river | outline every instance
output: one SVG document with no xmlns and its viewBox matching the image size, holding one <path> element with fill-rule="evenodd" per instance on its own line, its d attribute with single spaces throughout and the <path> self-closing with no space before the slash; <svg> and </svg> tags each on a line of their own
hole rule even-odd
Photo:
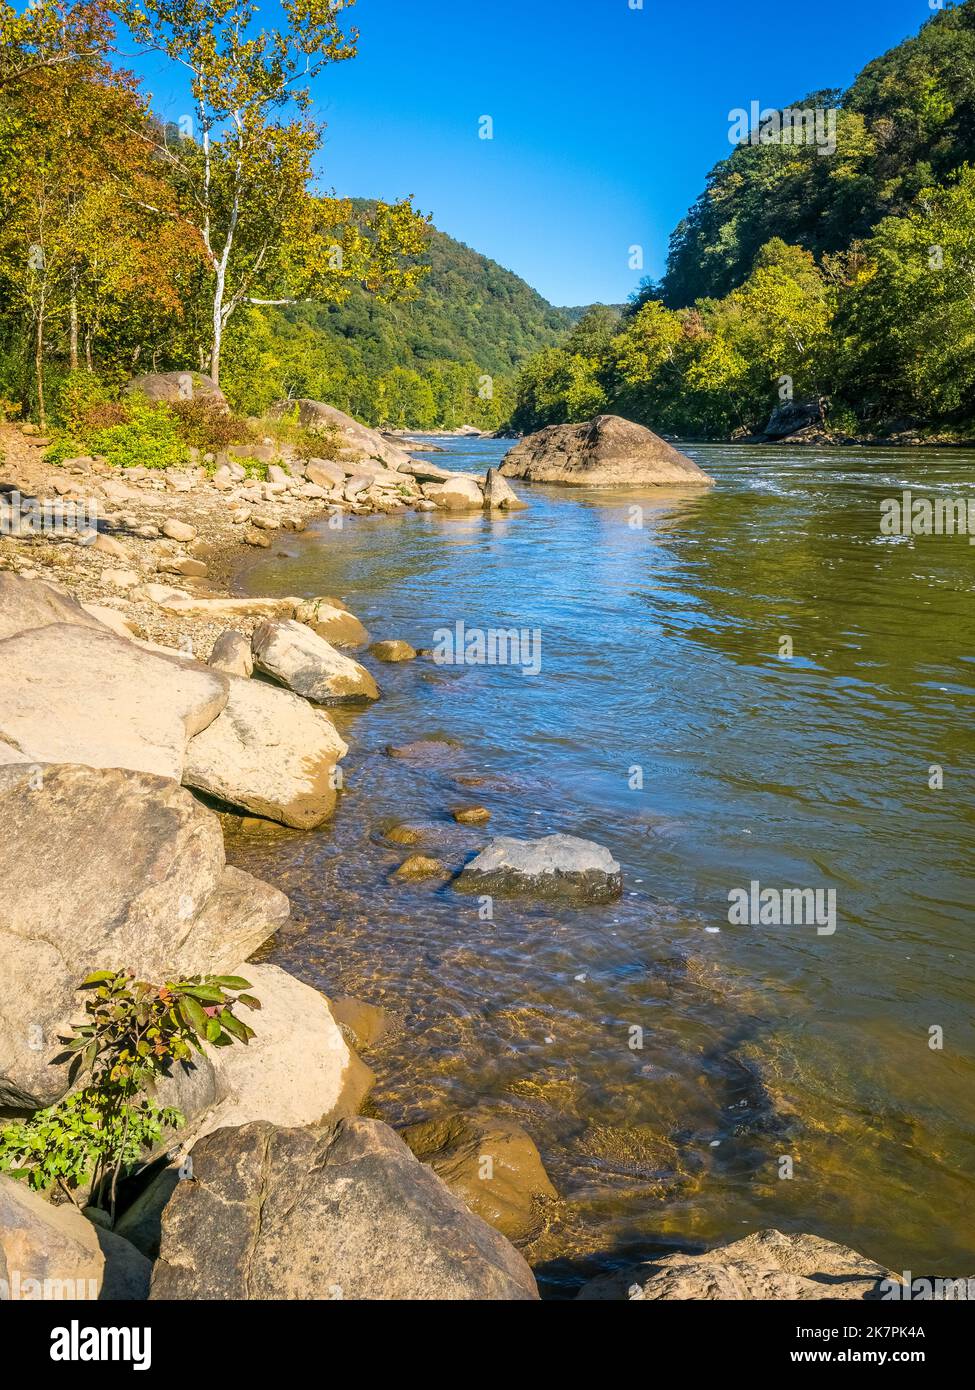
<svg viewBox="0 0 975 1390">
<path fill-rule="evenodd" d="M 526 1252 L 548 1296 L 565 1296 L 594 1271 L 664 1247 L 729 1241 L 760 1227 L 807 1231 L 846 1243 L 898 1270 L 966 1277 L 975 1251 L 975 1027 L 973 1023 L 975 552 L 964 536 L 897 538 L 880 534 L 880 501 L 907 488 L 922 496 L 974 495 L 975 457 L 961 452 L 826 450 L 688 445 L 716 487 L 689 497 L 608 494 L 515 484 L 532 509 L 509 516 L 418 514 L 357 518 L 280 540 L 239 577 L 244 593 L 340 595 L 377 638 L 400 637 L 430 649 L 442 628 L 538 630 L 541 667 L 373 663 L 384 697 L 371 709 L 337 716 L 353 748 L 343 767 L 347 784 L 332 824 L 313 834 L 270 830 L 231 842 L 233 860 L 286 890 L 295 914 L 270 956 L 325 992 L 358 994 L 391 1010 L 397 1026 L 368 1060 L 378 1075 L 372 1110 L 395 1125 L 476 1104 L 518 1120 L 534 1137 L 561 1198 Z M 389 875 L 408 852 L 384 836 L 401 819 L 426 828 L 423 849 L 455 868 L 494 834 L 572 833 L 606 844 L 623 866 L 624 898 L 611 906 L 567 909 L 496 899 L 492 922 L 444 883 L 396 884 Z M 835 928 L 729 922 L 729 893 L 751 886 L 835 891 Z M 448 439 L 434 461 L 481 472 L 509 447 L 501 441 Z M 438 759 L 391 759 L 385 747 L 438 735 L 457 741 Z M 489 828 L 457 827 L 450 810 L 476 802 L 492 811 Z"/>
</svg>

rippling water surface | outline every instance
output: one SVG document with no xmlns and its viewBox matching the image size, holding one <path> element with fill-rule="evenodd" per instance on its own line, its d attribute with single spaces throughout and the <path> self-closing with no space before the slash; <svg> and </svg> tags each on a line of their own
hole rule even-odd
<svg viewBox="0 0 975 1390">
<path fill-rule="evenodd" d="M 731 1240 L 761 1225 L 812 1232 L 848 1243 L 900 1270 L 967 1276 L 975 1253 L 973 951 L 975 552 L 964 537 L 892 539 L 879 535 L 880 501 L 910 486 L 917 495 L 972 495 L 975 461 L 970 454 L 689 447 L 718 484 L 703 495 L 607 494 L 518 485 L 532 509 L 509 517 L 422 515 L 352 519 L 344 528 L 284 537 L 240 579 L 246 592 L 340 595 L 378 638 L 401 637 L 427 648 L 443 626 L 540 628 L 542 672 L 499 666 L 373 665 L 385 697 L 375 708 L 337 718 L 352 746 L 335 822 L 311 835 L 271 830 L 237 839 L 232 857 L 289 892 L 296 915 L 271 957 L 329 993 L 355 993 L 389 1008 L 397 1026 L 368 1059 L 377 1074 L 374 1109 L 394 1125 L 477 1104 L 519 1120 L 533 1135 L 560 1195 L 526 1253 L 548 1291 L 565 1296 L 582 1276 L 657 1246 Z M 479 921 L 477 902 L 441 883 L 395 884 L 389 875 L 410 851 L 385 837 L 400 820 L 424 829 L 421 848 L 455 869 L 494 834 L 574 833 L 607 844 L 624 868 L 624 899 L 614 906 L 565 910 L 496 899 L 494 921 Z M 728 925 L 728 892 L 758 879 L 763 886 L 836 889 L 838 930 Z M 506 451 L 501 441 L 446 441 L 450 466 L 482 470 Z M 436 735 L 454 741 L 435 758 L 391 759 L 384 749 Z M 477 802 L 491 809 L 489 828 L 457 827 L 450 810 Z M 943 767 L 943 789 L 929 786 L 931 765 Z M 793 658 L 780 658 L 780 638 L 792 638 Z"/>
</svg>

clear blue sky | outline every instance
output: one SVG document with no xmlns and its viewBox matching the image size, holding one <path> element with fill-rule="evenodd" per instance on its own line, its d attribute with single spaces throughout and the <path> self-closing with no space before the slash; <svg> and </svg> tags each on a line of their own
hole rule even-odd
<svg viewBox="0 0 975 1390">
<path fill-rule="evenodd" d="M 320 168 L 323 186 L 345 195 L 395 198 L 411 192 L 440 228 L 518 273 L 556 305 L 623 301 L 642 276 L 627 265 L 629 246 L 644 246 L 645 273 L 656 275 L 663 269 L 669 233 L 702 188 L 708 168 L 728 154 L 728 112 L 756 101 L 779 107 L 818 89 L 846 86 L 865 63 L 918 29 L 931 13 L 927 0 L 814 0 L 774 6 L 747 0 L 643 0 L 643 10 L 628 7 L 637 0 L 361 0 L 349 14 L 361 31 L 359 57 L 326 71 L 315 83 L 316 114 L 329 123 Z M 138 65 L 162 115 L 177 116 L 183 108 L 174 76 L 155 64 Z M 494 140 L 478 139 L 478 119 L 493 117 Z M 277 5 L 264 4 L 260 21 L 274 25 Z"/>
</svg>

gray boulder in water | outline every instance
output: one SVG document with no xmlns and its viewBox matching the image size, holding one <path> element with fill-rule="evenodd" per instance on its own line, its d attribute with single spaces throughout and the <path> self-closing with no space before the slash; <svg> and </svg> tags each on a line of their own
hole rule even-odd
<svg viewBox="0 0 975 1390">
<path fill-rule="evenodd" d="M 500 471 L 506 477 L 520 478 L 530 482 L 549 483 L 579 487 L 610 488 L 706 486 L 714 482 L 692 460 L 645 427 L 617 416 L 601 415 L 588 422 L 547 427 L 525 438 L 506 454 Z"/>
<path fill-rule="evenodd" d="M 518 894 L 595 903 L 612 901 L 621 895 L 621 869 L 608 850 L 593 842 L 563 834 L 555 834 L 535 840 L 522 841 L 509 837 L 499 837 L 465 866 L 454 885 L 459 891 L 477 893 Z"/>
</svg>

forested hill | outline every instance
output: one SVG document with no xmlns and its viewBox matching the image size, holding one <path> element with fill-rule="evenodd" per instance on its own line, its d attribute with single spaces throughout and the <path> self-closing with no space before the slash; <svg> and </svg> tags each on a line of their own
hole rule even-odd
<svg viewBox="0 0 975 1390">
<path fill-rule="evenodd" d="M 765 118 L 765 143 L 741 145 L 711 172 L 707 188 L 672 237 L 669 268 L 661 286 L 647 282 L 617 323 L 604 311 L 585 314 L 558 349 L 543 349 L 520 371 L 513 424 L 526 431 L 608 410 L 684 438 L 740 438 L 762 433 L 775 406 L 792 399 L 815 398 L 813 419 L 825 418 L 830 437 L 971 439 L 975 427 L 975 0 L 967 0 L 932 16 L 917 35 L 868 65 L 847 93 L 817 92 L 795 107 L 818 112 L 816 129 L 781 137 L 779 113 Z"/>
<path fill-rule="evenodd" d="M 673 234 L 667 272 L 659 292 L 664 303 L 673 308 L 687 307 L 703 297 L 722 297 L 746 280 L 759 250 L 774 237 L 820 254 L 844 250 L 854 240 L 866 237 L 885 216 L 905 213 L 923 189 L 946 181 L 963 163 L 975 161 L 975 2 L 966 0 L 934 14 L 918 34 L 867 65 L 846 93 L 820 92 L 793 103 L 799 109 L 837 104 L 837 155 L 824 158 L 816 147 L 779 144 L 741 145 L 709 173 L 705 191 Z"/>
<path fill-rule="evenodd" d="M 258 378 L 266 382 L 268 397 L 280 392 L 319 396 L 369 422 L 420 428 L 471 423 L 487 428 L 502 424 L 511 410 L 513 376 L 526 358 L 563 338 L 572 321 L 565 312 L 552 306 L 520 277 L 432 226 L 426 252 L 419 260 L 430 267 L 413 302 L 384 302 L 356 287 L 343 302 L 304 304 L 266 316 L 265 350 Z M 354 201 L 358 212 L 370 208 L 366 200 Z M 251 383 L 254 379 L 252 361 L 245 365 Z"/>
</svg>

